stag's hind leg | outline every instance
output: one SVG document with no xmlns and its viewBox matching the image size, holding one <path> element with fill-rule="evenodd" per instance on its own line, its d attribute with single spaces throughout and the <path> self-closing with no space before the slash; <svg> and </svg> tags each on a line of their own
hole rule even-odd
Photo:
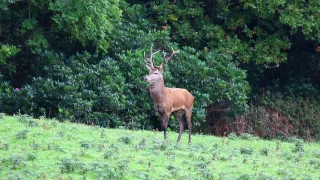
<svg viewBox="0 0 320 180">
<path fill-rule="evenodd" d="M 191 118 L 192 116 L 192 106 L 190 109 L 189 107 L 186 111 L 186 115 L 185 113 L 187 124 L 188 124 L 189 134 L 189 142 L 187 143 L 191 144 L 191 140 L 192 126 Z"/>
<path fill-rule="evenodd" d="M 177 120 L 179 124 L 179 133 L 177 141 L 179 144 L 181 137 L 181 135 L 184 129 L 184 124 L 183 119 L 182 115 L 183 117 L 183 112 L 181 111 L 176 111 L 178 112 L 174 112 L 173 114 Z"/>
</svg>

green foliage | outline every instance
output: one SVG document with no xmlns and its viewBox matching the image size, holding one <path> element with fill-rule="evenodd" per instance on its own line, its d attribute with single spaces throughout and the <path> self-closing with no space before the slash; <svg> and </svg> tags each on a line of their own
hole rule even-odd
<svg viewBox="0 0 320 180">
<path fill-rule="evenodd" d="M 121 1 L 120 4 L 121 9 L 123 9 L 123 18 L 120 23 L 116 24 L 115 29 L 117 29 L 112 35 L 113 42 L 110 44 L 110 48 L 108 50 L 110 54 L 114 54 L 121 53 L 125 51 L 130 51 L 141 50 L 146 46 L 150 46 L 151 42 L 159 41 L 158 44 L 163 45 L 169 42 L 170 38 L 168 35 L 169 31 L 158 31 L 154 29 L 153 25 L 147 18 L 147 11 L 144 6 L 135 4 L 131 5 L 125 2 L 126 1 Z"/>
<path fill-rule="evenodd" d="M 294 152 L 303 152 L 304 150 L 303 143 L 305 142 L 302 140 L 298 140 L 300 141 L 296 141 L 296 142 L 293 149 L 291 150 Z"/>
<path fill-rule="evenodd" d="M 100 55 L 104 56 L 111 41 L 111 35 L 115 26 L 121 19 L 121 13 L 118 0 L 110 1 L 105 0 L 93 1 L 47 1 L 43 0 L 35 1 L 21 1 L 9 0 L 0 3 L 0 14 L 1 12 L 0 23 L 1 29 L 0 33 L 1 37 L 0 52 L 0 71 L 10 83 L 14 87 L 21 87 L 26 84 L 30 84 L 33 78 L 45 75 L 42 67 L 51 65 L 51 62 L 55 60 L 51 55 L 61 54 L 66 55 L 66 59 L 74 55 L 79 52 L 89 51 L 89 54 Z"/>
<path fill-rule="evenodd" d="M 126 115 L 127 115 L 126 120 L 129 124 L 128 125 L 129 128 L 151 129 L 153 127 L 145 120 L 155 113 L 150 113 L 152 109 L 152 103 L 148 93 L 147 84 L 143 80 L 143 78 L 147 73 L 143 59 L 142 52 L 134 53 L 130 51 L 120 55 L 119 60 L 120 58 L 119 65 L 121 70 L 123 74 L 126 78 L 125 82 L 126 82 L 124 89 L 127 89 L 123 93 L 127 100 L 126 105 L 127 110 Z"/>
<path fill-rule="evenodd" d="M 120 1 L 116 0 L 62 1 L 32 0 L 28 1 L 7 0 L 0 2 L 0 112 L 13 114 L 18 112 L 35 116 L 52 117 L 96 125 L 137 129 L 146 129 L 159 128 L 160 124 L 153 109 L 147 86 L 142 79 L 147 73 L 143 59 L 143 52 L 148 50 L 151 45 L 168 53 L 172 47 L 181 52 L 165 66 L 165 84 L 170 87 L 178 87 L 188 89 L 195 97 L 193 120 L 195 131 L 207 132 L 206 118 L 208 117 L 207 109 L 219 102 L 225 102 L 231 111 L 226 115 L 234 118 L 226 118 L 235 122 L 238 117 L 246 116 L 245 123 L 257 129 L 251 129 L 245 132 L 262 134 L 266 137 L 284 136 L 294 134 L 307 137 L 308 133 L 317 136 L 320 128 L 316 120 L 318 116 L 314 109 L 319 106 L 312 99 L 319 100 L 319 69 L 318 62 L 320 49 L 319 44 L 319 13 L 320 3 L 316 0 L 294 2 L 280 0 L 262 1 L 244 0 L 238 1 L 210 0 L 196 1 L 191 0 L 177 1 L 152 1 L 146 4 L 141 0 Z M 260 89 L 269 86 L 273 93 L 282 92 L 285 97 L 264 99 L 256 104 L 255 95 L 260 96 Z M 290 126 L 283 126 L 273 122 L 279 122 L 269 111 L 277 111 L 286 116 Z M 279 70 L 275 76 L 269 76 L 268 71 Z M 170 129 L 177 130 L 174 121 L 170 121 Z M 249 108 L 248 103 L 251 99 L 257 107 Z M 164 59 L 157 55 L 154 60 L 158 63 Z M 35 122 L 29 122 L 28 127 L 38 126 Z M 273 68 L 269 68 L 269 64 L 281 64 Z M 290 108 L 286 107 L 287 103 L 295 104 Z M 281 127 L 289 127 L 287 133 Z M 253 111 L 261 114 L 252 115 Z"/>
<path fill-rule="evenodd" d="M 26 159 L 29 161 L 35 161 L 37 159 L 37 155 L 33 153 L 29 153 L 29 155 L 28 153 Z"/>
<path fill-rule="evenodd" d="M 18 53 L 19 53 L 20 49 L 15 46 L 6 44 L 0 44 L 0 65 L 6 64 L 6 59 L 14 56 Z"/>
<path fill-rule="evenodd" d="M 32 121 L 32 117 L 28 116 L 30 115 L 23 114 L 19 114 L 18 118 L 17 116 L 19 122 L 23 123 L 27 123 L 31 121 Z"/>
<path fill-rule="evenodd" d="M 133 138 L 132 136 L 128 135 L 125 135 L 121 136 L 118 140 L 118 141 L 123 143 L 126 144 L 132 144 Z"/>
<path fill-rule="evenodd" d="M 228 137 L 230 139 L 236 139 L 237 137 L 237 135 L 233 132 L 229 134 Z"/>
<path fill-rule="evenodd" d="M 212 7 L 217 9 L 210 9 L 218 14 L 213 19 L 213 24 L 209 16 L 205 16 L 202 3 L 187 0 L 175 6 L 168 1 L 164 2 L 160 5 L 151 6 L 150 15 L 156 23 L 156 27 L 163 30 L 170 31 L 174 41 L 184 46 L 191 46 L 197 49 L 202 49 L 206 47 L 215 49 L 219 52 L 223 52 L 233 56 L 239 62 L 254 62 L 260 64 L 275 62 L 279 63 L 285 61 L 287 57 L 285 50 L 290 48 L 290 43 L 287 36 L 282 28 L 277 29 L 273 27 L 281 26 L 278 24 L 271 24 L 270 19 L 273 20 L 273 16 L 268 19 L 256 19 L 260 16 L 267 16 L 263 14 L 269 11 L 271 7 L 261 6 L 261 10 L 256 12 L 256 9 L 248 11 L 250 2 L 233 2 L 229 4 L 223 1 L 217 1 L 217 5 Z"/>
<path fill-rule="evenodd" d="M 4 142 L 1 142 L 1 144 L 0 149 L 6 151 L 10 150 L 9 149 L 9 144 Z"/>
<path fill-rule="evenodd" d="M 257 14 L 264 19 L 269 19 L 271 15 L 271 17 L 278 17 L 279 23 L 287 25 L 291 27 L 291 34 L 295 33 L 300 29 L 307 37 L 315 40 L 318 37 L 314 35 L 319 31 L 317 24 L 320 23 L 317 19 L 317 11 L 320 5 L 319 1 L 312 0 L 307 3 L 301 1 L 297 2 L 277 0 L 270 1 L 266 2 L 260 1 L 254 1 L 251 0 L 247 1 L 243 1 L 244 7 L 250 10 Z"/>
<path fill-rule="evenodd" d="M 243 139 L 253 139 L 254 137 L 254 136 L 248 133 L 244 133 L 240 135 L 240 138 Z"/>
<path fill-rule="evenodd" d="M 17 133 L 16 136 L 17 139 L 26 139 L 27 137 L 27 133 L 28 135 L 29 130 L 25 129 L 26 130 L 22 130 Z"/>
<path fill-rule="evenodd" d="M 31 100 L 33 96 L 32 92 L 29 91 L 30 87 L 26 86 L 27 87 L 20 89 L 11 87 L 5 80 L 4 82 L 0 82 L 0 86 L 1 90 L 0 95 L 1 106 L 0 107 L 0 111 L 8 113 L 15 113 L 20 112 L 24 114 L 29 113 L 27 114 L 32 114 L 32 107 L 33 105 Z"/>
<path fill-rule="evenodd" d="M 201 26 L 197 26 L 197 21 L 201 21 L 201 19 L 205 19 L 203 17 L 203 9 L 200 3 L 191 0 L 187 0 L 179 6 L 172 5 L 169 1 L 165 1 L 161 5 L 157 6 L 158 5 L 151 6 L 150 12 L 150 16 L 153 17 L 153 21 L 156 21 L 156 28 L 166 30 L 164 31 L 170 30 L 173 36 L 173 40 L 184 46 L 200 47 L 203 36 L 204 36 L 202 30 Z"/>
<path fill-rule="evenodd" d="M 319 158 L 320 160 L 320 150 L 316 151 L 314 151 L 313 154 L 313 156 Z"/>
<path fill-rule="evenodd" d="M 96 44 L 99 50 L 106 51 L 109 45 L 110 41 L 107 36 L 111 34 L 113 29 L 113 25 L 120 20 L 121 12 L 118 6 L 119 0 L 101 0 L 79 1 L 71 1 L 57 0 L 49 3 L 49 8 L 54 14 L 51 19 L 53 20 L 57 29 L 58 30 L 68 34 L 74 39 L 80 41 L 84 46 L 92 41 Z"/>
<path fill-rule="evenodd" d="M 253 149 L 250 147 L 246 147 L 244 148 L 240 148 L 240 153 L 242 154 L 251 155 L 253 153 Z"/>
<path fill-rule="evenodd" d="M 220 0 L 217 6 L 217 12 L 216 21 L 225 20 L 223 26 L 228 29 L 229 36 L 241 41 L 247 52 L 232 51 L 231 53 L 236 53 L 240 61 L 247 60 L 252 60 L 257 63 L 263 63 L 274 62 L 278 63 L 287 60 L 287 54 L 286 50 L 291 48 L 290 39 L 295 39 L 292 35 L 301 32 L 305 35 L 307 39 L 311 39 L 315 41 L 314 44 L 319 42 L 318 26 L 320 22 L 314 19 L 320 14 L 316 11 L 320 6 L 319 2 L 315 0 L 305 3 L 303 1 L 299 2 L 277 0 L 267 1 L 243 1 L 228 3 L 221 1 Z"/>
<path fill-rule="evenodd" d="M 63 63 L 58 62 L 50 67 L 45 67 L 48 76 L 35 78 L 32 85 L 28 90 L 33 94 L 32 102 L 37 106 L 34 107 L 34 113 L 38 115 L 41 108 L 44 108 L 48 116 L 60 116 L 58 117 L 77 121 L 97 124 L 105 126 L 118 126 L 120 122 L 117 119 L 121 116 L 121 112 L 124 108 L 126 98 L 123 94 L 124 78 L 119 71 L 119 69 L 114 60 L 107 58 L 101 61 L 97 64 L 90 64 L 86 62 L 88 58 L 84 55 L 70 57 L 69 62 Z"/>
<path fill-rule="evenodd" d="M 195 97 L 195 112 L 193 116 L 195 127 L 200 126 L 206 115 L 206 108 L 210 106 L 213 102 L 226 101 L 230 102 L 232 109 L 235 113 L 243 112 L 248 107 L 246 103 L 248 98 L 247 94 L 251 91 L 246 80 L 246 73 L 234 65 L 231 61 L 231 57 L 227 55 L 211 51 L 212 52 L 199 52 L 192 48 L 184 47 L 176 58 L 171 61 L 167 66 L 166 71 L 174 72 L 174 77 L 167 77 L 166 81 L 173 85 L 175 87 L 184 87 L 190 91 Z"/>
<path fill-rule="evenodd" d="M 270 150 L 266 147 L 265 147 L 261 149 L 260 152 L 262 155 L 268 156 L 268 155 L 270 152 Z"/>
<path fill-rule="evenodd" d="M 84 164 L 85 163 L 83 163 L 76 159 L 64 158 L 63 159 L 62 158 L 58 164 L 58 166 L 63 174 L 64 173 L 75 171 L 84 171 L 86 168 Z"/>
<path fill-rule="evenodd" d="M 86 149 L 88 149 L 94 147 L 94 144 L 92 142 L 88 141 L 81 141 L 80 143 L 79 141 L 81 148 Z"/>
<path fill-rule="evenodd" d="M 16 169 L 21 167 L 25 165 L 26 161 L 25 163 L 25 158 L 22 157 L 22 156 L 15 154 L 13 154 L 5 158 L 1 159 L 1 162 L 2 164 L 7 166 L 11 168 L 12 169 Z"/>
</svg>

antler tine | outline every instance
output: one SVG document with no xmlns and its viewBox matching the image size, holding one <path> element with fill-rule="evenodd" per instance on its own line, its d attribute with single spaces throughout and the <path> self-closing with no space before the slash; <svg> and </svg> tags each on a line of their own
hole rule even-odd
<svg viewBox="0 0 320 180">
<path fill-rule="evenodd" d="M 153 55 L 157 54 L 157 53 L 161 51 L 159 50 L 155 52 L 152 52 L 153 45 L 152 47 L 151 45 L 150 49 L 150 53 L 149 64 L 150 64 L 152 68 L 154 68 Z"/>
<path fill-rule="evenodd" d="M 177 50 L 179 51 L 175 51 L 173 50 L 175 49 L 171 48 L 172 50 L 172 54 L 167 58 L 165 58 L 165 52 L 163 53 L 164 55 L 165 60 L 164 60 L 160 66 L 162 68 L 164 64 L 168 62 L 173 56 L 173 55 L 178 53 L 181 51 Z"/>
<path fill-rule="evenodd" d="M 159 50 L 155 52 L 152 52 L 153 45 L 152 47 L 151 45 L 150 50 L 150 56 L 148 59 L 144 50 L 144 56 L 145 60 L 144 60 L 147 66 L 151 68 L 154 68 L 153 55 L 154 55 L 159 52 L 161 51 Z"/>
<path fill-rule="evenodd" d="M 153 54 L 152 51 L 153 45 L 151 45 L 150 49 L 150 53 L 149 62 L 152 68 L 154 68 L 153 58 Z"/>
<path fill-rule="evenodd" d="M 149 58 L 146 57 L 145 50 L 144 52 L 144 58 L 147 59 Z"/>
<path fill-rule="evenodd" d="M 148 57 L 147 59 L 145 52 L 144 50 L 144 52 L 144 60 L 146 64 L 147 62 Z"/>
<path fill-rule="evenodd" d="M 153 68 L 153 64 L 149 62 L 148 57 L 147 59 L 146 54 L 144 50 L 144 62 L 145 62 L 147 67 L 149 68 Z"/>
<path fill-rule="evenodd" d="M 163 54 L 163 58 L 165 58 L 166 54 L 166 52 L 164 51 L 162 51 Z"/>
</svg>

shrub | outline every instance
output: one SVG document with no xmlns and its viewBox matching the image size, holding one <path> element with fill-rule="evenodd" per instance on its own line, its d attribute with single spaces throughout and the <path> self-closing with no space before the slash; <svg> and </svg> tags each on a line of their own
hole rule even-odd
<svg viewBox="0 0 320 180">
<path fill-rule="evenodd" d="M 32 114 L 32 109 L 33 107 L 32 100 L 33 94 L 32 96 L 32 91 L 29 91 L 29 87 L 22 88 L 18 88 L 10 86 L 8 82 L 2 80 L 2 76 L 0 73 L 0 104 L 1 102 L 0 108 L 0 112 L 4 112 L 10 114 L 18 113 L 23 114 Z"/>
<path fill-rule="evenodd" d="M 27 137 L 27 133 L 30 131 L 26 129 L 24 130 L 22 130 L 17 133 L 16 136 L 17 139 L 26 139 Z"/>
<path fill-rule="evenodd" d="M 11 155 L 6 158 L 2 159 L 1 160 L 2 164 L 5 164 L 7 166 L 11 166 L 12 169 L 16 169 L 26 164 L 25 160 L 26 159 L 22 157 L 22 156 L 14 154 Z"/>
<path fill-rule="evenodd" d="M 26 159 L 29 161 L 35 161 L 33 160 L 37 159 L 37 155 L 33 153 L 29 153 L 29 155 L 28 153 Z"/>
<path fill-rule="evenodd" d="M 237 135 L 233 132 L 229 134 L 228 137 L 230 139 L 234 139 L 232 140 L 237 139 Z"/>
<path fill-rule="evenodd" d="M 315 151 L 311 154 L 314 154 L 312 155 L 318 158 L 320 158 L 320 150 L 316 150 L 318 151 Z"/>
<path fill-rule="evenodd" d="M 202 52 L 196 51 L 195 49 L 188 47 L 184 47 L 179 54 L 177 58 L 172 60 L 167 66 L 166 70 L 169 69 L 170 73 L 174 73 L 174 78 L 171 74 L 166 80 L 175 87 L 184 87 L 190 91 L 195 96 L 195 100 L 193 120 L 193 124 L 196 128 L 205 125 L 204 121 L 207 113 L 206 109 L 216 102 L 226 101 L 230 103 L 231 112 L 235 114 L 246 111 L 248 107 L 246 102 L 248 97 L 247 95 L 250 91 L 250 87 L 246 80 L 246 73 L 235 65 L 232 61 L 232 57 L 225 54 L 214 52 L 216 51 Z"/>
<path fill-rule="evenodd" d="M 252 139 L 253 137 L 253 135 L 246 133 L 244 133 L 240 135 L 240 138 L 243 139 Z"/>
<path fill-rule="evenodd" d="M 294 152 L 303 152 L 304 150 L 304 141 L 302 140 L 298 141 L 296 141 L 292 150 Z"/>
<path fill-rule="evenodd" d="M 240 153 L 242 154 L 251 155 L 253 153 L 253 149 L 249 147 L 247 148 L 240 148 Z"/>
<path fill-rule="evenodd" d="M 117 155 L 117 152 L 116 151 L 111 149 L 107 149 L 103 156 L 105 160 L 106 159 L 111 159 L 109 158 L 113 157 Z"/>
<path fill-rule="evenodd" d="M 160 150 L 163 151 L 167 149 L 168 147 L 168 143 L 166 141 L 162 140 L 155 139 L 153 140 L 152 149 L 156 151 L 156 150 Z"/>
<path fill-rule="evenodd" d="M 252 179 L 252 175 L 247 174 L 243 174 L 241 175 L 236 179 L 239 180 L 248 180 Z"/>
<path fill-rule="evenodd" d="M 58 161 L 61 161 L 57 163 L 57 164 L 60 169 L 62 173 L 66 173 L 75 171 L 86 172 L 90 169 L 87 164 L 84 163 L 77 159 L 65 158 L 62 159 Z"/>
<path fill-rule="evenodd" d="M 65 62 L 57 61 L 51 68 L 45 67 L 47 74 L 45 77 L 34 78 L 32 86 L 28 89 L 33 93 L 32 103 L 36 105 L 33 112 L 36 115 L 40 116 L 39 109 L 44 108 L 48 116 L 59 117 L 59 119 L 68 119 L 73 121 L 114 127 L 123 123 L 120 120 L 121 113 L 123 110 L 126 98 L 122 95 L 123 89 L 124 79 L 116 65 L 114 60 L 107 58 L 101 61 L 97 64 L 87 64 L 88 58 L 85 54 L 71 57 L 69 62 Z"/>
<path fill-rule="evenodd" d="M 260 152 L 262 155 L 268 156 L 270 151 L 269 148 L 265 147 L 261 149 Z"/>
<path fill-rule="evenodd" d="M 3 150 L 8 151 L 9 149 L 9 144 L 4 142 L 1 142 L 0 140 L 0 149 Z"/>
<path fill-rule="evenodd" d="M 132 137 L 134 136 L 128 135 L 125 135 L 121 136 L 119 139 L 118 137 L 118 141 L 123 143 L 126 144 L 131 144 L 132 143 L 134 138 Z"/>
<path fill-rule="evenodd" d="M 81 148 L 86 149 L 88 149 L 94 147 L 94 144 L 92 142 L 88 141 L 82 141 L 80 142 L 79 143 Z"/>
<path fill-rule="evenodd" d="M 138 148 L 142 150 L 145 150 L 147 146 L 147 142 L 145 138 L 143 138 L 139 143 Z"/>
<path fill-rule="evenodd" d="M 121 172 L 119 173 L 122 177 L 123 176 L 127 173 L 126 172 L 129 168 L 128 164 L 128 160 L 124 159 L 120 159 L 122 160 L 119 160 L 117 164 L 116 171 Z"/>
<path fill-rule="evenodd" d="M 46 101 L 61 99 L 50 90 L 57 86 L 67 86 L 64 81 L 60 84 L 52 76 L 62 77 L 60 73 L 48 75 L 47 70 L 62 60 L 71 60 L 70 57 L 85 53 L 93 55 L 100 58 L 106 54 L 107 49 L 111 42 L 111 35 L 114 29 L 115 25 L 119 23 L 121 19 L 121 11 L 117 0 L 110 2 L 103 0 L 94 1 L 94 3 L 83 1 L 77 3 L 58 0 L 53 2 L 45 1 L 33 1 L 28 4 L 20 1 L 6 1 L 1 3 L 0 14 L 7 14 L 1 17 L 1 21 L 8 25 L 1 30 L 9 36 L 2 36 L 0 46 L 0 111 L 12 114 L 19 112 L 39 116 L 38 112 L 40 108 L 44 108 L 49 116 L 57 117 L 57 109 L 53 106 L 52 112 L 49 106 L 52 105 Z M 47 82 L 46 87 L 38 85 L 39 90 L 34 86 L 33 79 L 40 81 L 41 78 L 53 80 Z M 39 91 L 49 91 L 43 96 L 36 94 L 37 97 L 33 97 L 33 93 L 39 93 Z M 10 28 L 17 29 L 22 33 L 16 34 Z M 22 12 L 32 11 L 32 13 L 17 13 L 17 8 Z"/>
<path fill-rule="evenodd" d="M 30 116 L 25 114 L 23 115 L 19 114 L 21 115 L 18 115 L 17 120 L 18 118 L 18 122 L 23 123 L 29 123 L 32 119 Z"/>
</svg>

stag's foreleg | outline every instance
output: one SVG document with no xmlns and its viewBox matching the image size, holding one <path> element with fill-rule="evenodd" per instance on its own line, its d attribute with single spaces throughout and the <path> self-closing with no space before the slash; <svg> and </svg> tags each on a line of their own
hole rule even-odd
<svg viewBox="0 0 320 180">
<path fill-rule="evenodd" d="M 183 134 L 184 128 L 183 113 L 182 111 L 178 111 L 173 114 L 177 120 L 179 124 L 179 135 L 177 141 L 179 144 L 181 137 L 182 132 Z"/>
<path fill-rule="evenodd" d="M 165 113 L 161 115 L 162 124 L 164 133 L 164 138 L 167 142 L 167 133 L 166 135 L 169 120 L 170 118 L 170 113 Z"/>
</svg>

